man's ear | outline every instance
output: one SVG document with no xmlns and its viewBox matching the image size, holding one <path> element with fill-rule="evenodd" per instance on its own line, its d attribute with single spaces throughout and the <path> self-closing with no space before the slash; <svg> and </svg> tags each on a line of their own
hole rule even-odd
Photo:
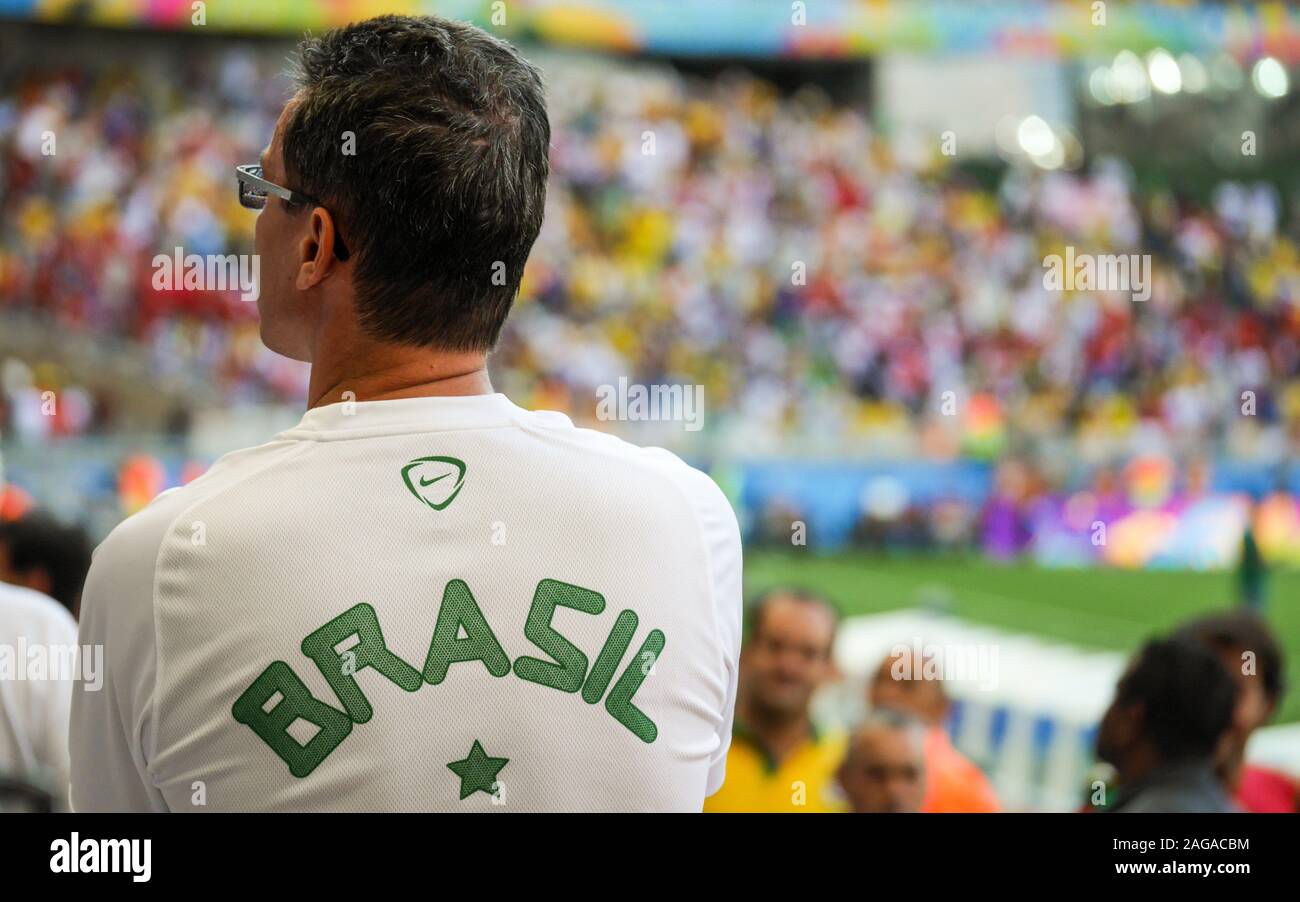
<svg viewBox="0 0 1300 902">
<path fill-rule="evenodd" d="M 1134 742 L 1141 737 L 1145 727 L 1146 713 L 1146 706 L 1144 702 L 1136 701 L 1119 708 L 1118 725 L 1121 737 L 1127 743 Z"/>
<path fill-rule="evenodd" d="M 306 233 L 299 243 L 300 258 L 296 284 L 297 290 L 306 290 L 323 281 L 330 273 L 338 262 L 334 254 L 336 231 L 331 214 L 322 207 L 314 207 L 309 214 Z"/>
</svg>

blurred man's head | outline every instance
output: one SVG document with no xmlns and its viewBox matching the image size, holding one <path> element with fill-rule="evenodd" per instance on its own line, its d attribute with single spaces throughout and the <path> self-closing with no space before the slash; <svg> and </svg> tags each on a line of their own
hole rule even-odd
<svg viewBox="0 0 1300 902">
<path fill-rule="evenodd" d="M 0 581 L 36 590 L 54 598 L 76 615 L 79 608 L 81 594 L 90 564 L 92 547 L 86 532 L 78 526 L 65 524 L 48 514 L 35 510 L 12 522 L 0 524 Z"/>
<path fill-rule="evenodd" d="M 541 225 L 546 188 L 550 131 L 540 73 L 508 44 L 475 27 L 434 17 L 389 15 L 353 24 L 304 41 L 299 50 L 297 93 L 284 108 L 262 161 L 262 178 L 308 199 L 294 204 L 272 194 L 259 215 L 256 229 L 263 339 L 269 348 L 294 359 L 311 360 L 321 333 L 449 352 L 485 352 L 493 346 L 518 290 L 524 265 Z"/>
<path fill-rule="evenodd" d="M 1156 766 L 1200 759 L 1212 760 L 1220 739 L 1230 727 L 1236 695 L 1234 680 L 1216 654 L 1200 643 L 1180 636 L 1151 640 L 1141 649 L 1119 681 L 1115 698 L 1102 719 L 1097 740 L 1097 756 L 1116 767 L 1123 779 Z"/>
<path fill-rule="evenodd" d="M 813 693 L 833 672 L 832 650 L 837 626 L 837 612 L 825 598 L 806 590 L 782 588 L 768 591 L 753 601 L 749 614 L 749 635 L 742 654 L 743 693 L 746 703 L 761 717 L 779 720 L 806 715 Z"/>
<path fill-rule="evenodd" d="M 1244 738 L 1268 721 L 1275 712 L 1285 690 L 1285 667 L 1282 649 L 1265 621 L 1254 612 L 1239 609 L 1208 615 L 1189 622 L 1176 631 L 1177 636 L 1199 642 L 1216 653 L 1237 684 L 1238 693 L 1232 728 Z"/>
<path fill-rule="evenodd" d="M 839 771 L 839 781 L 855 813 L 912 813 L 920 811 L 925 795 L 924 746 L 925 725 L 912 716 L 886 709 L 875 712 L 853 732 L 849 742 L 846 757 Z"/>
<path fill-rule="evenodd" d="M 868 684 L 868 703 L 872 710 L 887 709 L 911 715 L 930 727 L 941 726 L 948 709 L 948 699 L 940 679 L 926 677 L 924 661 L 918 661 L 911 648 L 903 648 L 892 653 L 883 660 Z"/>
</svg>

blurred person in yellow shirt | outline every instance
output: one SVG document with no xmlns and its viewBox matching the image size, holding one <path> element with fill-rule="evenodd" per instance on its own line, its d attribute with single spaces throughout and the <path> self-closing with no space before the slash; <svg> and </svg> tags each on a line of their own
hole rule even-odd
<svg viewBox="0 0 1300 902">
<path fill-rule="evenodd" d="M 836 775 L 847 745 L 843 735 L 819 733 L 810 716 L 810 703 L 815 690 L 834 675 L 832 649 L 839 615 L 826 599 L 805 589 L 781 588 L 768 591 L 755 600 L 749 611 L 749 634 L 741 653 L 737 707 L 724 785 L 704 803 L 705 812 L 828 812 L 844 810 Z"/>
<path fill-rule="evenodd" d="M 986 813 L 999 811 L 999 805 L 991 784 L 981 770 L 953 746 L 943 726 L 950 703 L 940 679 L 926 678 L 920 662 L 913 666 L 911 650 L 905 648 L 885 657 L 868 685 L 868 700 L 872 711 L 884 709 L 910 714 L 925 725 L 924 761 L 927 787 L 921 809 L 922 813 Z"/>
</svg>

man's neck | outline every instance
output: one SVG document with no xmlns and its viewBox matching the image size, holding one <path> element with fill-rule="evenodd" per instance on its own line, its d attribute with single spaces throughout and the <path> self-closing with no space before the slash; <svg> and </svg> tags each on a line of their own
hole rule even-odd
<svg viewBox="0 0 1300 902">
<path fill-rule="evenodd" d="M 1154 773 L 1157 773 L 1169 764 L 1147 744 L 1142 744 L 1133 748 L 1122 763 L 1116 765 L 1120 782 L 1122 786 L 1128 787 L 1146 780 Z"/>
<path fill-rule="evenodd" d="M 745 728 L 773 759 L 779 765 L 801 744 L 810 738 L 813 733 L 811 720 L 805 712 L 790 716 L 768 711 L 747 702 L 738 707 L 737 715 Z"/>
<path fill-rule="evenodd" d="M 489 394 L 493 391 L 486 367 L 486 355 L 482 352 L 447 352 L 389 344 L 361 342 L 350 345 L 345 353 L 324 353 L 313 360 L 308 395 L 310 408 L 346 401 L 368 401 L 440 396 L 463 396 Z"/>
</svg>

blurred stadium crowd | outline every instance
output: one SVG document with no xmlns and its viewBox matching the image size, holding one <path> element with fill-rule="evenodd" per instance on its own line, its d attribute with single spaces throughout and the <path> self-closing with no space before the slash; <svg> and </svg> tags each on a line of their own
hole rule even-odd
<svg viewBox="0 0 1300 902">
<path fill-rule="evenodd" d="M 550 206 L 511 325 L 492 363 L 498 386 L 522 403 L 592 418 L 595 387 L 628 375 L 634 382 L 703 384 L 708 402 L 706 430 L 732 448 L 995 458 L 1008 449 L 1048 454 L 1065 448 L 1092 462 L 1137 453 L 1217 453 L 1273 461 L 1284 458 L 1300 424 L 1300 254 L 1281 199 L 1269 187 L 1222 183 L 1210 204 L 1136 189 L 1122 163 L 1102 160 L 1084 172 L 1031 173 L 1014 168 L 988 188 L 940 153 L 904 160 L 872 128 L 863 112 L 810 91 L 782 95 L 762 80 L 738 74 L 705 83 L 660 66 L 604 62 L 597 78 L 578 62 L 547 64 L 554 131 Z M 254 219 L 236 202 L 231 167 L 256 158 L 284 94 L 284 55 L 277 46 L 163 62 L 144 54 L 131 64 L 62 66 L 10 75 L 0 94 L 0 192 L 7 212 L 0 238 L 0 311 L 145 345 L 156 379 L 188 378 L 227 405 L 246 399 L 297 402 L 305 389 L 305 369 L 260 347 L 254 307 L 231 294 L 156 290 L 151 283 L 153 257 L 179 247 L 196 254 L 248 251 Z M 0 429 L 17 439 L 112 431 L 123 406 L 104 389 L 80 389 L 59 419 L 23 416 L 18 393 L 70 387 L 57 359 L 35 369 L 6 367 Z M 1152 298 L 1137 304 L 1124 293 L 1047 291 L 1042 259 L 1068 246 L 1080 253 L 1150 253 L 1154 260 Z M 956 427 L 938 409 L 947 390 L 963 401 Z M 1254 392 L 1254 415 L 1242 416 L 1244 391 Z"/>
</svg>

